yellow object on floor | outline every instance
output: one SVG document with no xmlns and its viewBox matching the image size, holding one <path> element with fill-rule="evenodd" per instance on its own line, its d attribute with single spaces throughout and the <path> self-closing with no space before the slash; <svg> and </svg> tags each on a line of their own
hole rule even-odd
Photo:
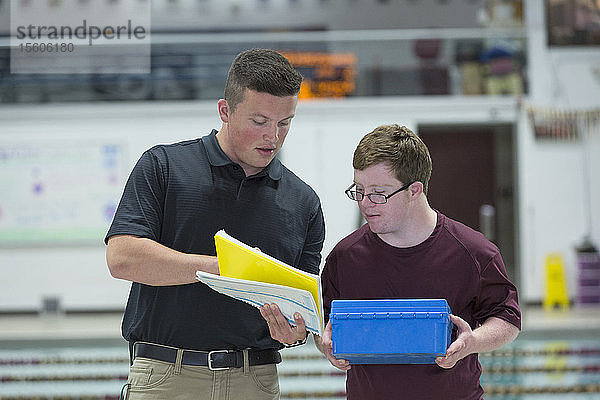
<svg viewBox="0 0 600 400">
<path fill-rule="evenodd" d="M 562 255 L 555 253 L 551 253 L 546 256 L 545 265 L 545 292 L 543 302 L 544 308 L 551 309 L 557 306 L 564 308 L 568 308 L 569 304 L 566 281 L 564 263 Z"/>
</svg>

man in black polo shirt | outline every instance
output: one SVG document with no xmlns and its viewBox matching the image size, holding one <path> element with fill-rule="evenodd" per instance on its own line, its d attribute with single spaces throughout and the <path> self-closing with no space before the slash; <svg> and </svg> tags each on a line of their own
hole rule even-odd
<svg viewBox="0 0 600 400">
<path fill-rule="evenodd" d="M 296 327 L 272 328 L 273 338 L 266 321 L 256 308 L 218 293 L 194 279 L 197 270 L 219 274 L 213 236 L 220 229 L 278 259 L 311 273 L 317 274 L 324 237 L 324 223 L 320 202 L 316 193 L 275 158 L 283 143 L 294 116 L 302 78 L 282 55 L 272 50 L 254 49 L 239 54 L 232 64 L 227 80 L 224 98 L 217 103 L 222 125 L 221 129 L 201 138 L 168 145 L 158 145 L 144 152 L 131 173 L 107 237 L 107 263 L 113 277 L 133 281 L 122 325 L 122 335 L 129 341 L 132 353 L 128 395 L 130 399 L 189 398 L 232 399 L 278 399 L 279 393 L 276 363 L 281 361 L 278 349 L 306 338 L 307 333 L 301 319 Z"/>
</svg>

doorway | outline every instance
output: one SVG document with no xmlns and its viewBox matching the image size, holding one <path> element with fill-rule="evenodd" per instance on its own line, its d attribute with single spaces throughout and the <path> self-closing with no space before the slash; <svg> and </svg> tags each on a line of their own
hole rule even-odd
<svg viewBox="0 0 600 400">
<path fill-rule="evenodd" d="M 516 252 L 517 248 L 515 209 L 516 153 L 514 147 L 514 126 L 509 124 L 489 125 L 420 125 L 417 132 L 429 149 L 433 165 L 432 175 L 430 180 L 428 198 L 431 206 L 449 217 L 483 233 L 499 247 L 510 279 L 517 285 L 519 281 Z"/>
</svg>

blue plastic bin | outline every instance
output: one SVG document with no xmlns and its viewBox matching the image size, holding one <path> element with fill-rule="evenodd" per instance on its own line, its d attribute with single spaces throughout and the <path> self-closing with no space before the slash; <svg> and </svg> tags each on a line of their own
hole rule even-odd
<svg viewBox="0 0 600 400">
<path fill-rule="evenodd" d="M 333 353 L 336 358 L 346 359 L 352 364 L 433 364 L 436 357 L 445 355 L 447 349 L 451 342 L 452 324 L 449 316 L 451 311 L 445 299 L 386 299 L 382 300 L 333 300 L 330 316 L 332 327 Z"/>
</svg>

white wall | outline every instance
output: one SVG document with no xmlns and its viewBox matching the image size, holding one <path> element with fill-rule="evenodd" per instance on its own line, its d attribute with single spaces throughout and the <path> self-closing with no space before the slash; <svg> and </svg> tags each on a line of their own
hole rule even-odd
<svg viewBox="0 0 600 400">
<path fill-rule="evenodd" d="M 88 104 L 79 105 L 67 104 L 21 106 L 7 106 L 0 108 L 0 142 L 12 139 L 22 142 L 50 140 L 58 144 L 67 141 L 95 140 L 112 141 L 124 144 L 129 153 L 127 157 L 127 174 L 144 150 L 158 143 L 167 143 L 196 137 L 210 132 L 211 127 L 217 127 L 216 104 L 202 104 L 182 106 L 176 103 L 160 104 L 134 104 L 115 103 L 106 105 Z M 0 248 L 0 310 L 23 311 L 40 309 L 43 296 L 57 296 L 65 308 L 70 310 L 113 309 L 124 307 L 130 285 L 123 281 L 117 281 L 110 276 L 105 261 L 105 249 L 100 237 L 98 246 L 18 248 Z M 87 185 L 83 181 L 80 188 L 85 189 Z M 12 188 L 0 188 L 1 193 Z"/>
<path fill-rule="evenodd" d="M 529 122 L 522 118 L 519 127 L 518 146 L 520 239 L 521 297 L 528 301 L 540 301 L 543 295 L 544 261 L 547 254 L 555 252 L 562 254 L 565 260 L 568 288 L 571 298 L 576 292 L 576 275 L 577 269 L 575 248 L 583 238 L 588 223 L 584 209 L 585 185 L 590 186 L 592 211 L 592 239 L 596 245 L 600 244 L 600 159 L 600 126 L 588 143 L 548 142 L 535 141 Z M 526 9 L 530 90 L 528 101 L 532 106 L 565 110 L 587 110 L 600 108 L 600 77 L 592 72 L 600 66 L 600 49 L 552 48 L 547 47 L 543 0 L 525 1 Z M 583 168 L 583 152 L 585 148 L 590 156 L 589 179 L 584 183 Z"/>
<path fill-rule="evenodd" d="M 525 114 L 511 98 L 440 98 L 393 98 L 347 99 L 343 101 L 314 101 L 301 103 L 282 154 L 283 161 L 317 190 L 322 199 L 327 225 L 327 235 L 323 255 L 327 254 L 337 241 L 355 228 L 358 217 L 354 204 L 345 198 L 343 191 L 352 180 L 351 155 L 360 137 L 380 124 L 397 123 L 416 129 L 419 124 L 438 123 L 452 124 L 497 122 L 514 123 L 517 127 L 519 263 L 521 267 L 521 299 L 528 302 L 542 300 L 544 256 L 550 252 L 562 252 L 565 258 L 571 292 L 575 289 L 576 260 L 573 248 L 584 234 L 583 188 L 580 144 L 540 143 L 535 141 Z M 10 106 L 0 109 L 0 141 L 10 137 L 22 140 L 52 140 L 57 142 L 80 139 L 114 139 L 125 143 L 128 150 L 128 169 L 132 167 L 142 151 L 157 143 L 166 143 L 200 136 L 219 126 L 213 102 L 182 102 L 160 103 L 71 104 Z M 122 307 L 127 296 L 129 284 L 110 277 L 105 264 L 104 245 L 84 247 L 28 248 L 0 248 L 0 311 L 30 310 L 39 308 L 43 296 L 58 296 L 66 309 L 101 309 Z M 592 156 L 590 186 L 592 194 L 594 239 L 597 243 L 600 223 L 598 208 L 600 193 L 598 175 L 600 160 Z M 591 154 L 600 154 L 600 139 L 597 135 L 589 146 Z"/>
<path fill-rule="evenodd" d="M 513 99 L 418 99 L 378 98 L 374 99 L 350 99 L 343 101 L 315 101 L 301 103 L 282 154 L 283 162 L 315 188 L 321 197 L 327 224 L 327 236 L 323 252 L 325 256 L 336 242 L 356 227 L 358 215 L 354 204 L 342 193 L 352 180 L 351 156 L 359 139 L 380 124 L 397 123 L 416 129 L 418 123 L 483 123 L 487 121 L 511 122 L 517 119 L 516 104 Z M 218 127 L 215 104 L 204 102 L 179 102 L 175 103 L 115 103 L 102 105 L 90 104 L 75 105 L 67 104 L 4 107 L 0 109 L 0 142 L 12 137 L 24 141 L 100 139 L 122 141 L 128 150 L 128 170 L 132 167 L 142 151 L 157 143 L 165 143 L 201 136 Z M 111 278 L 105 265 L 104 245 L 84 247 L 30 248 L 0 248 L 0 311 L 34 310 L 39 308 L 44 296 L 58 296 L 66 310 L 75 310 L 120 308 L 124 305 L 128 291 L 128 283 Z"/>
</svg>

